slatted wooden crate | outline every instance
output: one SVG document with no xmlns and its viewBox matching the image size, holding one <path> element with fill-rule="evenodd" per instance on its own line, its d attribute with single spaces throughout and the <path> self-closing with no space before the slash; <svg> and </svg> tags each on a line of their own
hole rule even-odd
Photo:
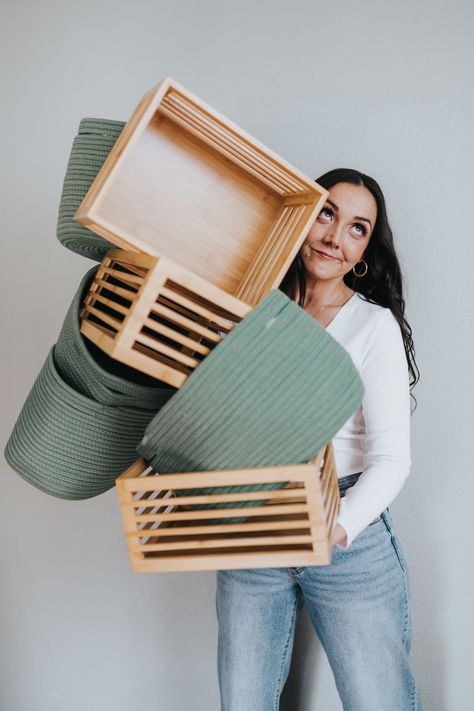
<svg viewBox="0 0 474 711">
<path fill-rule="evenodd" d="M 133 572 L 187 571 L 269 567 L 328 565 L 331 561 L 330 535 L 339 509 L 340 496 L 331 441 L 308 464 L 251 469 L 170 474 L 159 475 L 141 458 L 116 480 L 128 548 Z M 253 486 L 251 491 L 229 493 L 229 486 Z M 224 493 L 197 493 L 205 487 L 222 487 Z M 285 487 L 268 491 L 260 487 L 269 485 Z M 249 506 L 249 501 L 259 505 Z"/>
<path fill-rule="evenodd" d="M 145 95 L 127 123 L 75 215 L 75 220 L 121 248 L 166 257 L 191 270 L 217 287 L 254 306 L 272 289 L 279 285 L 315 219 L 328 192 L 171 78 L 166 78 Z"/>
<path fill-rule="evenodd" d="M 120 250 L 110 250 L 102 261 L 83 303 L 81 311 L 81 332 L 110 356 L 151 376 L 179 388 L 204 358 L 241 319 L 250 311 L 251 307 L 191 272 L 167 259 Z"/>
</svg>

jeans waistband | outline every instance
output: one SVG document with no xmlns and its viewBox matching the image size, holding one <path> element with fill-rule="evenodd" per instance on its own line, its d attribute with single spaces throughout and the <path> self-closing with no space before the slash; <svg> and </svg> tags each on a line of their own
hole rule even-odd
<svg viewBox="0 0 474 711">
<path fill-rule="evenodd" d="M 340 497 L 344 497 L 347 489 L 351 487 L 356 483 L 362 472 L 358 472 L 338 479 Z"/>
</svg>

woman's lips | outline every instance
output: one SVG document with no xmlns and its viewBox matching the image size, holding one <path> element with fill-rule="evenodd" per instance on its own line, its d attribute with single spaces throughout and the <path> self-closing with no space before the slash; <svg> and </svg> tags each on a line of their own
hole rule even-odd
<svg viewBox="0 0 474 711">
<path fill-rule="evenodd" d="M 313 250 L 314 251 L 318 253 L 323 259 L 334 260 L 338 261 L 340 260 L 336 257 L 334 257 L 323 252 L 312 248 Z"/>
</svg>

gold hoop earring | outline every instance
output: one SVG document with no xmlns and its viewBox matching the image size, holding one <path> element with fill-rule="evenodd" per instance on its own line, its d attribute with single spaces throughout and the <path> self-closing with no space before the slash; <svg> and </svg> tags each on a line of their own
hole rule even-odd
<svg viewBox="0 0 474 711">
<path fill-rule="evenodd" d="M 366 261 L 362 259 L 356 264 L 362 263 L 362 261 L 365 265 L 365 271 L 362 273 L 357 273 L 354 268 L 356 265 L 352 268 L 352 270 L 356 277 L 361 277 L 365 276 L 368 270 L 368 266 Z"/>
</svg>

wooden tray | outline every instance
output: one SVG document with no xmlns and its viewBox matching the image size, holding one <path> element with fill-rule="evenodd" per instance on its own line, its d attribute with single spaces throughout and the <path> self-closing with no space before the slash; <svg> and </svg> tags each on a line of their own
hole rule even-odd
<svg viewBox="0 0 474 711">
<path fill-rule="evenodd" d="M 120 250 L 110 250 L 102 261 L 81 308 L 81 333 L 111 357 L 142 372 L 179 388 L 205 357 L 244 316 L 251 311 L 251 307 L 178 265 L 167 259 Z"/>
<path fill-rule="evenodd" d="M 339 508 L 340 497 L 332 445 L 331 441 L 308 464 L 254 469 L 184 473 L 158 475 L 142 458 L 122 474 L 116 482 L 129 553 L 133 572 L 189 571 L 267 567 L 327 565 L 331 562 L 330 536 Z M 189 495 L 190 488 L 255 485 L 255 490 L 239 493 L 218 493 L 206 495 Z M 234 508 L 193 509 L 193 505 L 214 505 L 235 502 Z M 277 482 L 286 482 L 285 488 L 259 491 L 259 486 Z M 238 503 L 261 500 L 261 505 L 241 507 Z M 232 523 L 232 517 L 247 517 L 243 523 Z M 218 515 L 220 523 L 210 523 Z M 185 489 L 187 496 L 181 496 L 180 491 Z"/>
<path fill-rule="evenodd" d="M 168 77 L 146 94 L 127 123 L 75 215 L 76 221 L 122 248 L 166 257 L 191 270 L 214 285 L 251 305 L 255 305 L 272 289 L 279 285 L 318 214 L 328 192 L 172 79 Z"/>
</svg>

